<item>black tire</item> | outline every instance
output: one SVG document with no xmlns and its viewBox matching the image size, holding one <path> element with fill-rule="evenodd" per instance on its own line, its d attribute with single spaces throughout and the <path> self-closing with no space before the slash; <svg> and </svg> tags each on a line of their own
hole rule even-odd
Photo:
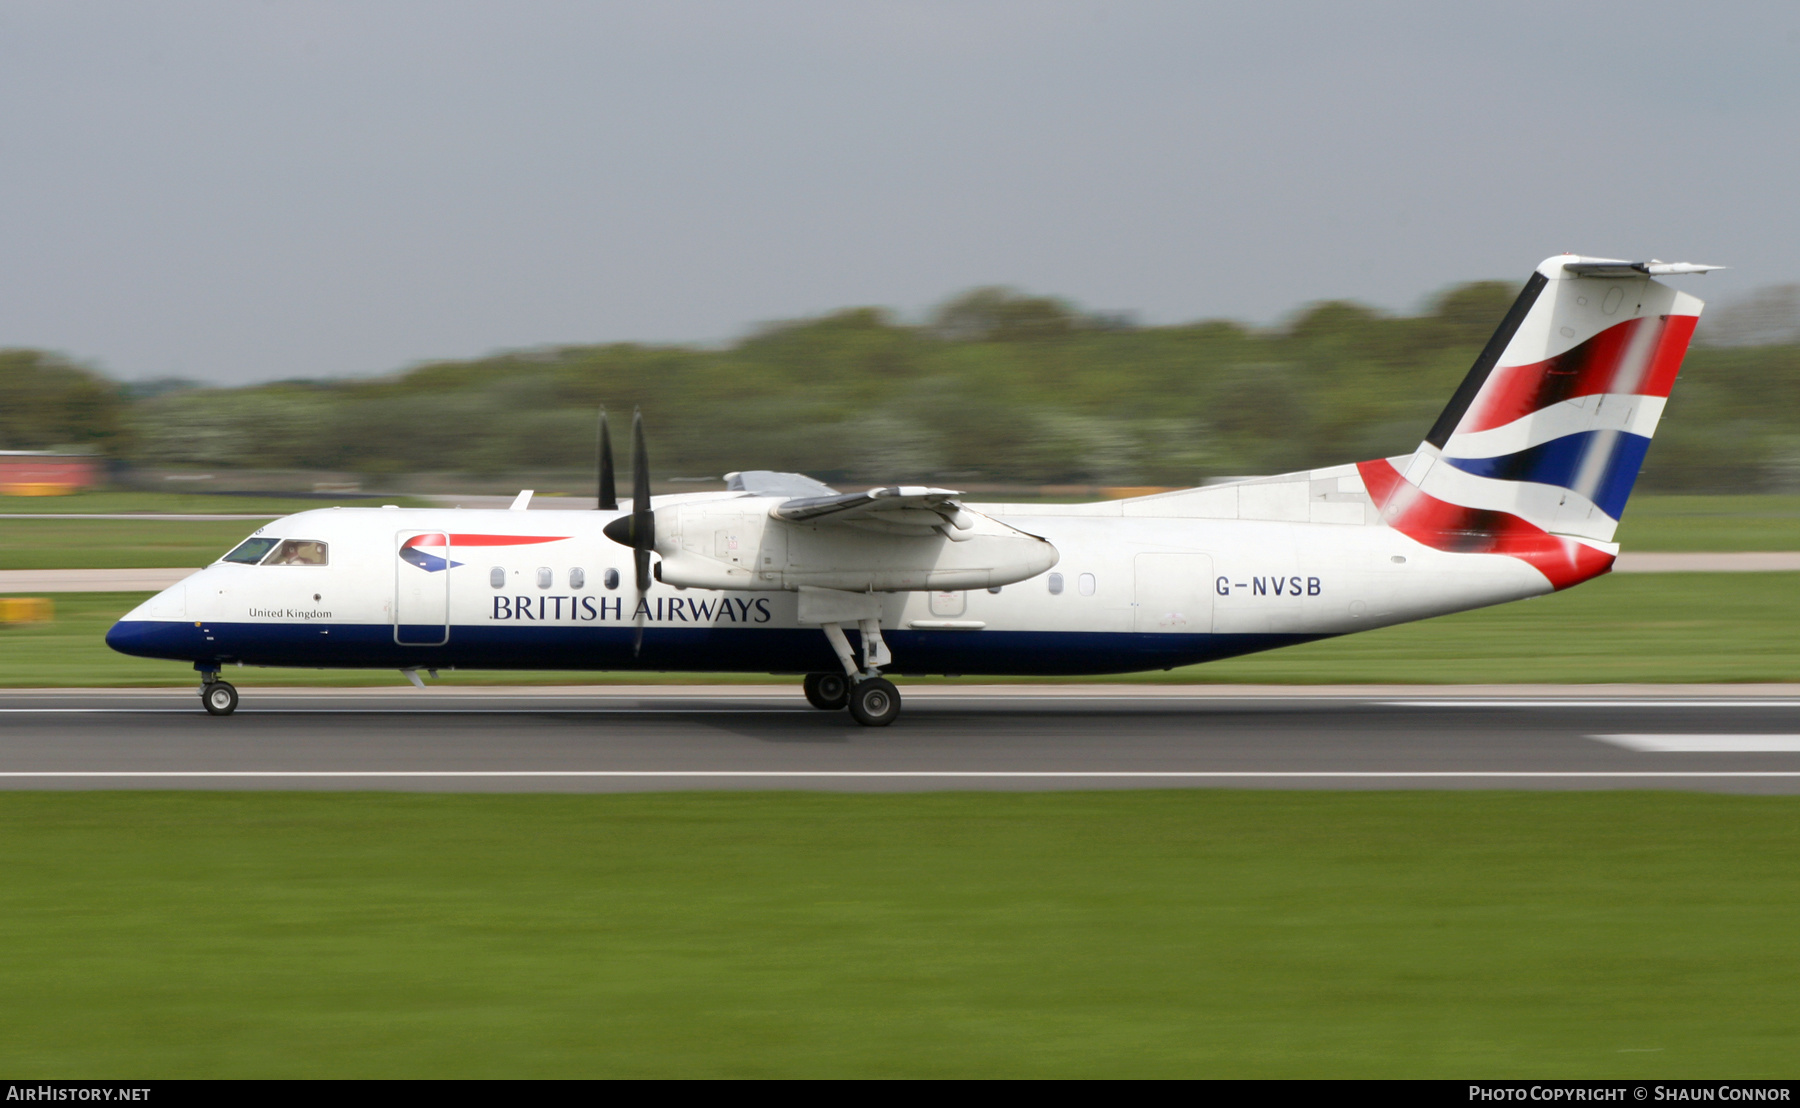
<svg viewBox="0 0 1800 1108">
<path fill-rule="evenodd" d="M 201 697 L 204 708 L 210 714 L 217 716 L 224 716 L 232 714 L 238 706 L 238 693 L 232 685 L 222 681 L 202 685 Z"/>
<path fill-rule="evenodd" d="M 871 727 L 887 726 L 899 715 L 901 704 L 900 696 L 896 687 L 884 678 L 872 678 L 857 683 L 851 691 L 848 703 L 850 714 L 860 724 Z"/>
<path fill-rule="evenodd" d="M 843 710 L 849 700 L 850 680 L 842 674 L 816 673 L 805 676 L 804 689 L 806 698 L 813 707 L 828 711 Z"/>
</svg>

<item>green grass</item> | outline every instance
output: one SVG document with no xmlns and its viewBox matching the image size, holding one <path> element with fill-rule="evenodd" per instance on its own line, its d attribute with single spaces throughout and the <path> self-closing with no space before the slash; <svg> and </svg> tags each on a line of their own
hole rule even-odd
<svg viewBox="0 0 1800 1108">
<path fill-rule="evenodd" d="M 88 569 L 166 567 L 199 567 L 208 565 L 263 524 L 255 520 L 213 521 L 173 521 L 150 519 L 125 521 L 95 520 L 0 520 L 0 569 Z"/>
<path fill-rule="evenodd" d="M 1553 596 L 1183 669 L 1100 680 L 1200 683 L 1800 682 L 1800 573 L 1638 574 L 1606 577 Z M 186 664 L 133 658 L 113 653 L 102 640 L 109 625 L 148 595 L 142 593 L 58 594 L 56 621 L 47 624 L 0 626 L 0 687 L 186 685 L 195 680 Z M 442 674 L 444 684 L 637 683 L 771 680 L 763 675 L 740 675 L 466 671 Z M 246 685 L 388 685 L 403 681 L 396 672 L 233 668 L 227 678 Z M 967 683 L 997 680 L 973 675 Z"/>
<path fill-rule="evenodd" d="M 1725 496 L 1644 494 L 1631 497 L 1616 537 L 1626 551 L 1800 551 L 1800 495 L 1755 495 Z"/>
<path fill-rule="evenodd" d="M 1550 596 L 1270 652 L 1159 675 L 1157 679 L 1279 683 L 1702 682 L 1800 682 L 1800 573 L 1688 573 L 1610 575 Z"/>
<path fill-rule="evenodd" d="M 1150 1076 L 1325 1077 L 1789 1077 L 1799 1036 L 1800 798 L 1633 793 L 1354 793 L 1199 791 L 856 795 L 760 793 L 567 796 L 335 794 L 5 793 L 0 809 L 0 1070 L 45 1077 Z"/>
<path fill-rule="evenodd" d="M 96 491 L 49 497 L 0 496 L 0 514 L 125 513 L 228 514 L 265 514 L 272 517 L 333 504 L 333 500 L 253 495 L 237 496 L 205 494 L 120 491 Z M 346 500 L 342 503 L 372 505 L 384 502 L 416 507 L 431 506 L 425 501 L 388 496 L 375 500 Z"/>
</svg>

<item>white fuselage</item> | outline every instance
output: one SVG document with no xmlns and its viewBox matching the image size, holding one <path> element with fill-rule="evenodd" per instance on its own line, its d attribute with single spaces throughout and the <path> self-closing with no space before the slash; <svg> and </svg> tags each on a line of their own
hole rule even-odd
<svg viewBox="0 0 1800 1108">
<path fill-rule="evenodd" d="M 258 529 L 257 535 L 325 543 L 327 565 L 213 564 L 144 603 L 118 623 L 108 642 L 129 653 L 217 664 L 410 667 L 621 669 L 774 672 L 830 671 L 836 664 L 817 625 L 800 622 L 796 592 L 778 587 L 753 590 L 678 588 L 656 580 L 640 600 L 633 581 L 632 551 L 601 535 L 614 512 L 335 508 L 298 513 Z M 1104 673 L 1182 665 L 1551 592 L 1546 577 L 1515 557 L 1439 551 L 1357 516 L 1343 523 L 1122 515 L 1114 504 L 1089 505 L 969 505 L 971 509 L 1053 544 L 1059 559 L 1050 571 L 1001 588 L 880 593 L 881 623 L 899 673 Z M 412 562 L 400 554 L 427 535 Z M 631 648 L 641 623 L 641 650 Z"/>
</svg>

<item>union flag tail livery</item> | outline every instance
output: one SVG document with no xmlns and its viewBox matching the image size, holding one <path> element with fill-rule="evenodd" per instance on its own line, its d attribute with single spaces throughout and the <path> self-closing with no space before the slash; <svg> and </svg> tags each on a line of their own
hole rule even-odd
<svg viewBox="0 0 1800 1108">
<path fill-rule="evenodd" d="M 1618 549 L 1612 539 L 1702 308 L 1700 302 L 1653 279 L 1717 267 L 1561 256 L 1539 266 L 1418 450 L 1409 455 L 1092 504 L 968 504 L 956 490 L 902 484 L 844 493 L 804 476 L 753 470 L 729 474 L 725 490 L 651 497 L 646 438 L 634 420 L 633 501 L 616 501 L 608 434 L 601 414 L 598 510 L 527 511 L 529 492 L 504 511 L 339 507 L 277 519 L 212 565 L 137 607 L 108 632 L 107 643 L 123 653 L 191 662 L 201 675 L 205 711 L 230 715 L 238 694 L 218 676 L 223 665 L 398 668 L 413 680 L 442 668 L 715 671 L 805 675 L 808 702 L 878 727 L 896 718 L 900 693 L 882 674 L 1077 675 L 1167 669 L 1546 594 L 1607 572 Z"/>
<path fill-rule="evenodd" d="M 1652 274 L 1702 272 L 1715 267 L 1637 263 L 1562 255 L 1540 264 L 1443 413 L 1413 456 L 1362 463 L 1359 469 L 1385 524 L 1439 550 L 1506 554 L 1528 561 L 1559 590 L 1608 571 L 1618 548 L 1611 542 L 1698 320 L 1702 301 L 1653 280 Z"/>
</svg>

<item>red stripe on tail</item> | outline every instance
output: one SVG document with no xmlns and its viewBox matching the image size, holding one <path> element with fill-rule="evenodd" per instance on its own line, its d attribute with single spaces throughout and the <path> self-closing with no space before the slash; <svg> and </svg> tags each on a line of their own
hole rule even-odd
<svg viewBox="0 0 1800 1108">
<path fill-rule="evenodd" d="M 1531 364 L 1497 367 L 1457 430 L 1466 434 L 1498 427 L 1570 398 L 1620 391 L 1619 375 L 1632 341 L 1643 326 L 1661 329 L 1642 377 L 1629 391 L 1637 394 L 1667 398 L 1698 320 L 1695 316 L 1677 315 L 1651 319 L 1631 319 L 1609 328 L 1557 356 Z"/>
<path fill-rule="evenodd" d="M 1552 534 L 1512 514 L 1457 505 L 1432 497 L 1406 482 L 1390 462 L 1380 459 L 1357 464 L 1365 485 L 1388 526 L 1429 547 L 1447 552 L 1500 554 L 1524 560 L 1542 573 L 1558 591 L 1609 572 L 1615 557 L 1570 538 Z"/>
</svg>

